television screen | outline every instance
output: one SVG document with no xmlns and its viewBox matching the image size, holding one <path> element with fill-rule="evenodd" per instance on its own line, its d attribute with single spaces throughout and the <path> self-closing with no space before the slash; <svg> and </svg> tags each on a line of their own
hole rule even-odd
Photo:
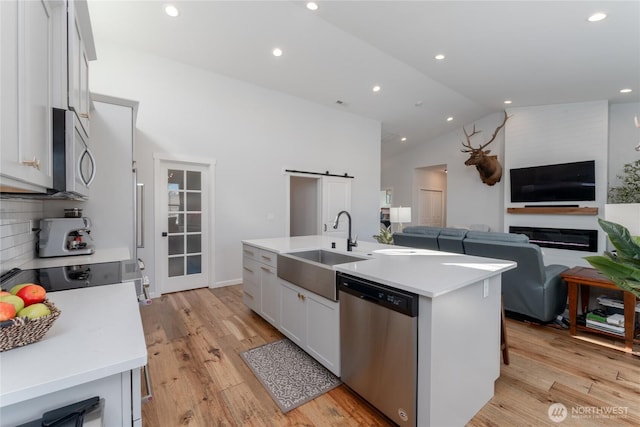
<svg viewBox="0 0 640 427">
<path fill-rule="evenodd" d="M 595 201 L 595 160 L 512 169 L 510 171 L 511 195 L 511 202 L 552 202 L 575 201 Z"/>
</svg>

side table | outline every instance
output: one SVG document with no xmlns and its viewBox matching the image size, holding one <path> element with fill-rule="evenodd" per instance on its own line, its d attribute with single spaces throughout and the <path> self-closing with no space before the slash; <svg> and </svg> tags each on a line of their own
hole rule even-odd
<svg viewBox="0 0 640 427">
<path fill-rule="evenodd" d="M 574 267 L 560 274 L 567 283 L 568 287 L 569 332 L 572 336 L 576 335 L 577 330 L 583 330 L 595 333 L 598 333 L 613 337 L 620 338 L 620 336 L 603 331 L 591 328 L 577 324 L 578 292 L 578 286 L 580 286 L 581 308 L 583 313 L 586 312 L 589 300 L 589 287 L 595 287 L 612 289 L 623 292 L 624 296 L 623 300 L 624 308 L 624 327 L 625 333 L 624 337 L 625 347 L 625 351 L 632 353 L 635 333 L 635 314 L 636 298 L 634 294 L 623 290 L 596 269 L 585 267 Z"/>
</svg>

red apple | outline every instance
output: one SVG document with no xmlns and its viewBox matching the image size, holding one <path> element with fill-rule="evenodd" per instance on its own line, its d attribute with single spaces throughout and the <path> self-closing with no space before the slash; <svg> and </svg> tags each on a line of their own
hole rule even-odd
<svg viewBox="0 0 640 427">
<path fill-rule="evenodd" d="M 16 295 L 21 298 L 24 302 L 26 307 L 33 304 L 37 303 L 41 303 L 45 299 L 46 295 L 46 291 L 41 285 L 32 284 L 22 288 L 18 291 Z"/>
<path fill-rule="evenodd" d="M 16 311 L 14 305 L 10 303 L 4 302 L 0 302 L 0 321 L 4 321 L 9 320 L 15 317 L 16 313 Z"/>
</svg>

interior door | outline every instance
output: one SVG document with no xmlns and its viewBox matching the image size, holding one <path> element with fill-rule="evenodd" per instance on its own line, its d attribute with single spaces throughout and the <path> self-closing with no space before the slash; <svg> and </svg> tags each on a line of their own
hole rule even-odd
<svg viewBox="0 0 640 427">
<path fill-rule="evenodd" d="M 209 229 L 210 219 L 208 177 L 210 172 L 207 166 L 182 162 L 161 161 L 158 186 L 160 195 L 158 217 L 164 222 L 157 257 L 161 293 L 167 293 L 209 286 Z"/>
<path fill-rule="evenodd" d="M 440 190 L 434 190 L 420 189 L 419 204 L 420 208 L 419 213 L 419 225 L 442 227 L 444 226 L 443 215 L 443 192 Z"/>
<path fill-rule="evenodd" d="M 345 215 L 341 216 L 337 229 L 333 228 L 334 222 L 338 213 L 344 210 L 351 212 L 351 179 L 338 177 L 322 176 L 322 201 L 323 235 L 339 237 L 347 237 L 348 227 L 348 220 Z"/>
</svg>

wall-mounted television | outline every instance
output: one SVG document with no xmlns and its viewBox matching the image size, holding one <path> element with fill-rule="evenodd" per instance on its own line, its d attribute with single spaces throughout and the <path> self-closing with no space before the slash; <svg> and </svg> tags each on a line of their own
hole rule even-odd
<svg viewBox="0 0 640 427">
<path fill-rule="evenodd" d="M 510 169 L 511 202 L 555 202 L 578 201 L 595 201 L 595 160 L 576 162 Z"/>
</svg>

